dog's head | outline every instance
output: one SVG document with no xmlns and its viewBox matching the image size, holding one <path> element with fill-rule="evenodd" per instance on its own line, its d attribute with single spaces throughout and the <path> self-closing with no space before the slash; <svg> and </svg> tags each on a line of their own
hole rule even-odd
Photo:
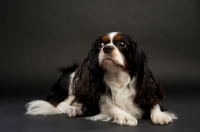
<svg viewBox="0 0 200 132">
<path fill-rule="evenodd" d="M 131 38 L 129 36 L 121 34 L 116 32 L 111 32 L 113 33 L 109 33 L 100 37 L 100 43 L 98 44 L 99 56 L 99 64 L 102 68 L 110 71 L 114 71 L 117 70 L 117 67 L 120 67 L 126 70 L 128 70 L 130 66 L 133 55 L 133 48 L 134 42 L 127 38 Z"/>
</svg>

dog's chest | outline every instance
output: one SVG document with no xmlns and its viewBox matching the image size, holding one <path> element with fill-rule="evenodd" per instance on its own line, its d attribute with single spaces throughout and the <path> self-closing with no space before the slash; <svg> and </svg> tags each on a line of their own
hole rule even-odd
<svg viewBox="0 0 200 132">
<path fill-rule="evenodd" d="M 120 72 L 113 73 L 109 72 L 106 72 L 104 76 L 104 80 L 107 85 L 112 89 L 114 90 L 115 89 L 121 89 L 127 86 L 130 82 L 130 77 L 128 73 L 122 71 Z"/>
<path fill-rule="evenodd" d="M 120 72 L 116 73 L 105 73 L 104 78 L 105 83 L 107 84 L 111 91 L 111 95 L 113 95 L 109 98 L 111 98 L 113 104 L 118 106 L 119 107 L 132 115 L 137 118 L 140 118 L 142 115 L 142 111 L 133 101 L 135 97 L 136 93 L 135 88 L 135 78 L 131 79 L 128 73 L 124 72 Z"/>
<path fill-rule="evenodd" d="M 127 101 L 129 103 L 132 103 L 133 96 L 135 95 L 135 90 L 132 86 L 130 82 L 131 82 L 131 79 L 128 73 L 124 72 L 118 72 L 116 73 L 105 73 L 104 80 L 107 85 L 110 89 L 111 90 L 112 100 L 119 105 L 126 105 Z"/>
</svg>

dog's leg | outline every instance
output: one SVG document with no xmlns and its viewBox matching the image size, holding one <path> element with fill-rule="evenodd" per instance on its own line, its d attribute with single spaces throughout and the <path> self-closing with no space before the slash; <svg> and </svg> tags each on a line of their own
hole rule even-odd
<svg viewBox="0 0 200 132">
<path fill-rule="evenodd" d="M 118 124 L 123 125 L 136 126 L 137 124 L 137 119 L 130 114 L 128 113 L 116 106 L 114 106 L 110 108 L 109 113 L 113 118 L 113 122 Z"/>
<path fill-rule="evenodd" d="M 130 114 L 126 112 L 120 108 L 115 104 L 113 102 L 110 97 L 109 97 L 105 95 L 101 97 L 101 102 L 100 109 L 101 107 L 101 112 L 100 114 L 95 116 L 89 119 L 95 120 L 99 120 L 108 121 L 113 120 L 113 122 L 118 124 L 123 125 L 136 126 L 137 124 L 137 119 L 133 116 Z"/>
<path fill-rule="evenodd" d="M 76 97 L 72 96 L 68 96 L 68 98 L 67 98 L 62 102 L 57 105 L 57 107 L 62 113 L 66 113 L 69 117 L 81 116 L 82 114 L 82 109 L 81 111 L 82 105 L 80 103 L 76 102 L 74 102 L 74 98 Z"/>
<path fill-rule="evenodd" d="M 97 120 L 108 121 L 113 120 L 112 122 L 122 125 L 136 126 L 137 124 L 137 119 L 130 114 L 127 113 L 118 107 L 116 106 L 112 106 L 114 107 L 110 108 L 104 105 L 105 106 L 102 106 L 101 112 L 101 113 L 97 115 L 90 118 L 88 118 L 95 121 Z M 102 109 L 105 109 L 103 108 L 107 109 L 105 111 L 103 110 Z"/>
<path fill-rule="evenodd" d="M 177 119 L 177 117 L 172 113 L 165 111 L 161 111 L 160 107 L 159 105 L 155 105 L 151 110 L 150 112 L 151 114 L 151 119 L 154 124 L 164 125 L 167 124 L 171 123 L 173 120 L 173 119 Z"/>
</svg>

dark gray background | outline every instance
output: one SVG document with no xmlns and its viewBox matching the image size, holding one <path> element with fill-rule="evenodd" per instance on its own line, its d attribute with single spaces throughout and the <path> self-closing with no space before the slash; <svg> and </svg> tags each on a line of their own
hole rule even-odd
<svg viewBox="0 0 200 132">
<path fill-rule="evenodd" d="M 46 122 L 42 117 L 29 117 L 22 115 L 25 111 L 24 104 L 32 99 L 43 98 L 48 90 L 57 80 L 60 74 L 55 68 L 64 67 L 76 61 L 81 62 L 85 57 L 91 45 L 96 38 L 105 33 L 113 31 L 119 31 L 129 34 L 142 48 L 147 54 L 149 58 L 149 64 L 161 81 L 167 93 L 167 98 L 164 103 L 178 113 L 182 117 L 173 124 L 163 127 L 154 126 L 149 121 L 149 124 L 140 123 L 138 129 L 141 130 L 144 124 L 144 129 L 148 128 L 152 128 L 156 130 L 171 130 L 176 129 L 176 131 L 191 130 L 197 130 L 196 122 L 198 122 L 195 114 L 199 113 L 199 107 L 198 102 L 199 98 L 200 64 L 200 0 L 103 0 L 99 1 L 95 0 L 0 0 L 0 81 L 2 106 L 6 108 L 2 112 L 3 118 L 8 120 L 6 115 L 11 114 L 10 120 L 18 122 L 17 119 L 24 123 L 37 121 Z M 39 131 L 48 129 L 48 126 L 54 127 L 48 124 L 40 129 L 29 123 L 28 127 L 19 127 L 19 125 L 12 122 L 13 129 L 17 131 Z M 13 107 L 20 112 L 15 114 L 8 113 Z M 4 122 L 3 126 L 4 130 L 7 130 L 9 123 Z M 100 131 L 98 121 L 97 128 L 91 129 L 91 132 L 95 130 Z M 108 124 L 108 131 L 115 129 L 109 129 L 110 125 L 115 128 L 117 125 Z M 73 130 L 83 130 L 76 127 L 70 129 Z M 62 129 L 55 126 L 53 131 Z M 56 117 L 59 124 L 61 116 Z M 125 130 L 124 126 L 116 130 Z M 63 123 L 65 130 L 68 129 Z M 54 118 L 52 116 L 44 118 Z M 190 115 L 187 119 L 186 115 Z M 25 118 L 22 121 L 21 117 Z"/>
<path fill-rule="evenodd" d="M 200 2 L 197 0 L 156 0 L 152 1 L 146 0 L 105 0 L 99 1 L 85 0 L 81 1 L 73 0 L 64 0 L 60 1 L 50 0 L 36 0 L 32 1 L 22 0 L 17 1 L 11 0 L 5 0 L 1 2 L 1 24 L 0 30 L 1 34 L 0 43 L 0 62 L 1 66 L 0 71 L 0 79 L 1 83 L 7 90 L 11 89 L 20 90 L 26 87 L 30 90 L 35 89 L 40 85 L 49 86 L 59 74 L 53 75 L 57 72 L 55 68 L 67 66 L 76 60 L 81 62 L 86 55 L 91 45 L 96 38 L 105 33 L 113 31 L 120 31 L 129 34 L 146 52 L 149 57 L 149 62 L 151 67 L 157 75 L 162 81 L 171 82 L 200 81 L 200 58 L 199 60 L 200 52 L 200 10 L 199 6 Z"/>
</svg>

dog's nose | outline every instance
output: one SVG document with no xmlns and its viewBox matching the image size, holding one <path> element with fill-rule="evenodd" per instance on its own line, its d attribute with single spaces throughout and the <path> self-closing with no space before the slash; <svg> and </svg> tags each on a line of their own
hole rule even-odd
<svg viewBox="0 0 200 132">
<path fill-rule="evenodd" d="M 115 48 L 112 46 L 105 46 L 103 49 L 104 53 L 109 53 Z"/>
</svg>

